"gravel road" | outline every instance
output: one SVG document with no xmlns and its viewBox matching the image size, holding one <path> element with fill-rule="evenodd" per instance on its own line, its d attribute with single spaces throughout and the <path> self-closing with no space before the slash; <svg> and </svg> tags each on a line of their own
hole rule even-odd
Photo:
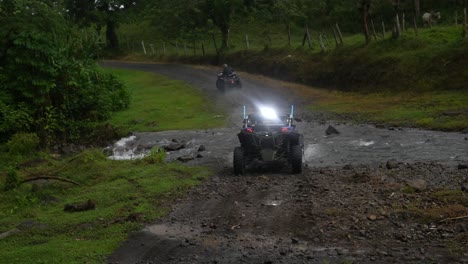
<svg viewBox="0 0 468 264">
<path fill-rule="evenodd" d="M 468 263 L 468 205 L 467 189 L 468 185 L 468 135 L 403 128 L 380 129 L 368 124 L 355 125 L 339 124 L 304 109 L 306 103 L 303 98 L 294 98 L 283 82 L 267 81 L 242 72 L 243 90 L 219 94 L 215 89 L 216 69 L 178 65 L 139 63 L 103 62 L 103 66 L 128 68 L 157 73 L 189 83 L 206 93 L 217 107 L 227 113 L 228 127 L 208 130 L 135 133 L 126 147 L 136 151 L 174 141 L 187 143 L 185 149 L 169 153 L 168 157 L 173 160 L 192 151 L 199 153 L 198 158 L 187 161 L 188 165 L 204 165 L 214 167 L 216 174 L 199 187 L 194 189 L 185 197 L 172 203 L 170 214 L 130 236 L 107 260 L 111 263 L 358 263 Z M 249 170 L 246 176 L 234 176 L 232 170 L 232 151 L 238 144 L 236 135 L 242 122 L 242 106 L 252 109 L 259 104 L 275 106 L 287 112 L 292 103 L 298 110 L 297 115 L 304 120 L 296 126 L 304 135 L 304 172 L 299 175 L 291 175 L 286 168 L 265 168 Z M 325 131 L 331 125 L 340 133 L 327 135 Z M 203 145 L 204 151 L 197 151 Z"/>
</svg>

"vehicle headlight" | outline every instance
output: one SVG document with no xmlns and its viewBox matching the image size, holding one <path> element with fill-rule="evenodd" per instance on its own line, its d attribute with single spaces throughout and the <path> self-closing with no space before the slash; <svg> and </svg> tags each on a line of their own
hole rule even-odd
<svg viewBox="0 0 468 264">
<path fill-rule="evenodd" d="M 277 120 L 278 118 L 277 114 L 275 110 L 269 107 L 261 107 L 260 110 L 261 113 L 264 118 L 272 120 Z"/>
</svg>

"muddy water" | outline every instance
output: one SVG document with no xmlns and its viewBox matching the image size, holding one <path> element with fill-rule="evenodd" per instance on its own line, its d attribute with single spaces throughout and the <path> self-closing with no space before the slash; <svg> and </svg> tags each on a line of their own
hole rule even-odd
<svg viewBox="0 0 468 264">
<path fill-rule="evenodd" d="M 327 136 L 325 132 L 329 124 L 323 125 L 317 123 L 303 122 L 296 126 L 304 135 L 304 163 L 311 167 L 334 166 L 342 166 L 348 164 L 377 164 L 386 162 L 393 159 L 398 162 L 411 163 L 422 161 L 433 161 L 455 165 L 468 160 L 468 141 L 462 133 L 448 133 L 410 129 L 391 130 L 378 128 L 368 125 L 333 125 L 341 133 Z M 152 146 L 159 147 L 173 140 L 190 142 L 193 146 L 204 145 L 207 149 L 199 154 L 203 156 L 187 163 L 196 165 L 210 165 L 216 167 L 232 167 L 232 161 L 233 149 L 239 145 L 236 134 L 240 130 L 237 128 L 226 128 L 222 129 L 188 131 L 175 131 L 135 133 L 133 137 L 118 141 L 114 147 L 114 154 L 111 158 L 116 159 L 137 158 L 148 152 Z M 167 159 L 172 160 L 185 153 L 173 152 L 168 152 Z"/>
<path fill-rule="evenodd" d="M 313 166 L 355 164 L 368 164 L 385 162 L 391 159 L 401 162 L 435 161 L 443 163 L 456 164 L 468 160 L 468 140 L 465 139 L 466 135 L 458 133 L 448 133 L 429 131 L 414 129 L 402 129 L 396 130 L 380 129 L 370 125 L 336 125 L 334 126 L 341 134 L 326 136 L 324 133 L 328 125 L 316 125 L 309 123 L 305 123 L 303 128 L 305 132 L 305 157 L 306 163 Z"/>
</svg>

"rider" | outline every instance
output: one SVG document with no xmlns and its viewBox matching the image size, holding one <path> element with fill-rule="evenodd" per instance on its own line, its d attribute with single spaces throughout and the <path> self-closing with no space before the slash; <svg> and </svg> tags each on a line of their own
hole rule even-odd
<svg viewBox="0 0 468 264">
<path fill-rule="evenodd" d="M 223 72 L 222 72 L 224 76 L 229 76 L 233 74 L 234 72 L 234 70 L 226 64 L 224 64 L 223 67 Z"/>
</svg>

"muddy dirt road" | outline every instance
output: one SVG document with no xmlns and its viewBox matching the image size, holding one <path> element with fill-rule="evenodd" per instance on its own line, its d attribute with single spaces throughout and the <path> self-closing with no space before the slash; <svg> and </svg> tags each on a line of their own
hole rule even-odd
<svg viewBox="0 0 468 264">
<path fill-rule="evenodd" d="M 168 153 L 170 161 L 196 152 L 200 157 L 189 160 L 187 164 L 212 166 L 217 174 L 182 199 L 175 201 L 169 214 L 135 233 L 108 258 L 110 263 L 344 263 L 468 263 L 468 194 L 468 170 L 465 165 L 468 161 L 468 135 L 408 129 L 379 129 L 369 125 L 356 125 L 338 124 L 304 110 L 302 98 L 293 98 L 256 78 L 248 78 L 241 73 L 244 89 L 222 95 L 218 94 L 215 87 L 216 70 L 174 65 L 142 64 L 106 62 L 104 66 L 130 68 L 163 74 L 189 83 L 206 92 L 218 107 L 227 111 L 229 124 L 226 128 L 194 131 L 169 131 L 154 133 L 135 133 L 133 137 L 119 147 L 121 153 L 129 151 L 136 155 L 154 146 L 167 144 L 173 140 L 189 143 L 185 149 Z M 304 134 L 304 172 L 299 175 L 290 175 L 288 169 L 268 168 L 251 170 L 243 177 L 234 176 L 232 170 L 232 150 L 238 144 L 236 136 L 242 121 L 242 105 L 253 108 L 257 104 L 268 104 L 286 110 L 294 103 L 303 122 L 296 124 Z M 324 133 L 331 124 L 341 133 L 328 135 Z M 118 155 L 120 151 L 116 148 L 113 155 Z M 197 151 L 202 144 L 205 150 Z"/>
</svg>

